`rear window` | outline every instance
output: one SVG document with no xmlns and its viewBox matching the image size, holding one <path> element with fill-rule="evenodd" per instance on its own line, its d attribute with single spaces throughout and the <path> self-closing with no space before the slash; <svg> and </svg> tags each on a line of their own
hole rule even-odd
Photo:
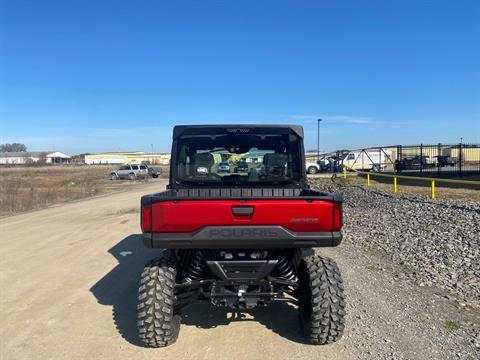
<svg viewBox="0 0 480 360">
<path fill-rule="evenodd" d="M 132 169 L 134 170 L 138 170 L 138 166 L 136 165 L 132 165 Z"/>
<path fill-rule="evenodd" d="M 302 178 L 302 150 L 301 141 L 296 135 L 290 134 L 261 135 L 249 134 L 222 134 L 220 135 L 191 135 L 179 137 L 176 144 L 177 154 L 175 167 L 177 183 L 181 183 L 189 185 L 224 185 L 228 186 L 241 184 L 252 185 L 259 185 L 287 183 L 298 181 Z"/>
<path fill-rule="evenodd" d="M 141 164 L 140 169 L 144 170 L 147 169 L 146 166 L 142 165 Z"/>
<path fill-rule="evenodd" d="M 122 166 L 118 169 L 121 170 L 130 170 L 130 166 Z"/>
</svg>

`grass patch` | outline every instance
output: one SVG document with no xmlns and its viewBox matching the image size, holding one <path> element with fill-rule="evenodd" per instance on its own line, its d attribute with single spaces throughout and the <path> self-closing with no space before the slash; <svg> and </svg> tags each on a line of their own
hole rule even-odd
<svg viewBox="0 0 480 360">
<path fill-rule="evenodd" d="M 453 331 L 458 330 L 460 328 L 460 324 L 458 322 L 449 320 L 450 321 L 447 321 L 445 325 L 448 330 Z"/>
</svg>

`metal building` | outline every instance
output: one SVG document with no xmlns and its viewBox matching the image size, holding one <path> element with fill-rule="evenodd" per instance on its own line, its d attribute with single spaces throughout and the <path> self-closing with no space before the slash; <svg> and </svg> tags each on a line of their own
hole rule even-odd
<svg viewBox="0 0 480 360">
<path fill-rule="evenodd" d="M 61 152 L 49 152 L 46 151 L 42 152 L 0 152 L 0 165 L 4 165 L 27 164 L 32 163 L 43 162 L 47 164 L 67 164 L 71 162 L 71 157 Z"/>
<path fill-rule="evenodd" d="M 107 153 L 91 154 L 86 154 L 84 160 L 85 164 L 92 165 L 118 165 L 123 164 L 142 163 L 146 163 L 154 165 L 168 165 L 171 157 L 170 153 L 158 153 L 136 152 L 105 152 Z"/>
</svg>

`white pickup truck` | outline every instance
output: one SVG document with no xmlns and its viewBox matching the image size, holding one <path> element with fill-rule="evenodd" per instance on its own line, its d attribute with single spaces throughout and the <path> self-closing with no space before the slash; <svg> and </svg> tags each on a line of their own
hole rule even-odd
<svg viewBox="0 0 480 360">
<path fill-rule="evenodd" d="M 315 162 L 306 162 L 306 167 L 305 167 L 308 174 L 314 174 L 327 170 L 330 164 L 330 162 L 328 159 L 324 158 L 319 160 Z"/>
</svg>

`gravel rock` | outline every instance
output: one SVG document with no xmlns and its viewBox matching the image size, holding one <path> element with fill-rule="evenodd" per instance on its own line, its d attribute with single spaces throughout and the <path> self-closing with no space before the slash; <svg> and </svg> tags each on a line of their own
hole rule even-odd
<svg viewBox="0 0 480 360">
<path fill-rule="evenodd" d="M 379 248 L 386 252 L 393 261 L 405 267 L 405 272 L 420 286 L 435 286 L 446 290 L 460 301 L 476 307 L 480 306 L 480 203 L 476 202 L 444 200 L 432 200 L 414 195 L 396 194 L 353 186 L 341 186 L 328 179 L 311 179 L 311 186 L 327 191 L 340 192 L 344 197 L 344 231 L 345 241 L 351 242 L 353 246 Z"/>
</svg>

